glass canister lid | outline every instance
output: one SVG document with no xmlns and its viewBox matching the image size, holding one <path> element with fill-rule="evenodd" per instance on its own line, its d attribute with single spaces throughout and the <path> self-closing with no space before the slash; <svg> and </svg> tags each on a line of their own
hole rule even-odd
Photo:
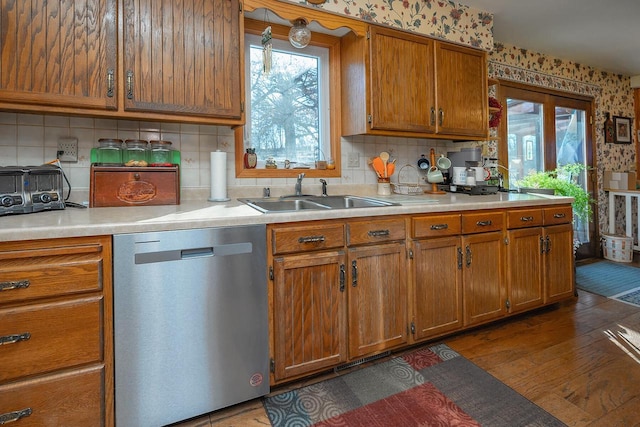
<svg viewBox="0 0 640 427">
<path fill-rule="evenodd" d="M 167 149 L 167 150 L 171 149 L 172 143 L 171 141 L 163 140 L 153 140 L 149 142 L 152 148 L 161 149 Z"/>
<path fill-rule="evenodd" d="M 127 148 L 146 148 L 148 144 L 149 143 L 145 140 L 137 139 L 128 139 L 124 141 Z"/>
<path fill-rule="evenodd" d="M 120 139 L 102 138 L 98 140 L 98 143 L 100 148 L 122 148 L 122 143 L 124 142 Z"/>
</svg>

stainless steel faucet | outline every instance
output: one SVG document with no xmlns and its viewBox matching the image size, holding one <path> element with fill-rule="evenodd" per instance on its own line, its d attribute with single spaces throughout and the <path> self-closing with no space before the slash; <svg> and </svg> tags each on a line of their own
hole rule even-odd
<svg viewBox="0 0 640 427">
<path fill-rule="evenodd" d="M 297 196 L 301 196 L 302 194 L 302 181 L 305 176 L 305 173 L 300 173 L 298 176 L 297 181 L 295 185 L 295 195 Z"/>
<path fill-rule="evenodd" d="M 321 196 L 323 197 L 327 197 L 327 184 L 326 180 L 322 179 L 318 180 L 321 182 L 322 186 L 322 192 Z"/>
</svg>

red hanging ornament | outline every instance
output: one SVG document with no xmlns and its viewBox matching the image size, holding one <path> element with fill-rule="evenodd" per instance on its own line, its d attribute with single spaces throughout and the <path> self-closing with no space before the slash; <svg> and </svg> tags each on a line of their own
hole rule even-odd
<svg viewBox="0 0 640 427">
<path fill-rule="evenodd" d="M 489 117 L 489 128 L 495 128 L 499 126 L 502 114 L 503 107 L 497 99 L 493 97 L 489 97 L 489 107 L 493 109 L 497 109 L 498 110 L 491 111 Z"/>
</svg>

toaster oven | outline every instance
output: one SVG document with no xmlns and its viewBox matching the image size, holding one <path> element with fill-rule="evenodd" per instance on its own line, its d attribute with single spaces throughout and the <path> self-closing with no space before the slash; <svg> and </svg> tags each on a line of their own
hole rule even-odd
<svg viewBox="0 0 640 427">
<path fill-rule="evenodd" d="M 31 213 L 48 210 L 65 209 L 63 195 L 63 174 L 60 168 L 54 165 L 43 165 L 39 166 L 12 166 L 0 167 L 0 215 Z"/>
</svg>

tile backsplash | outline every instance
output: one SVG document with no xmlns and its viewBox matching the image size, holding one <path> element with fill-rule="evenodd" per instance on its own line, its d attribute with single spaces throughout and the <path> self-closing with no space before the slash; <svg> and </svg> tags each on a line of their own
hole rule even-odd
<svg viewBox="0 0 640 427">
<path fill-rule="evenodd" d="M 181 183 L 183 199 L 189 199 L 191 194 L 201 198 L 210 188 L 210 152 L 218 150 L 227 151 L 227 182 L 229 194 L 233 197 L 237 193 L 260 195 L 263 187 L 287 188 L 293 186 L 296 180 L 289 178 L 236 178 L 234 168 L 234 132 L 229 127 L 178 123 L 152 122 L 39 114 L 25 114 L 0 111 L 0 166 L 41 164 L 55 159 L 58 139 L 64 137 L 78 138 L 78 163 L 62 163 L 62 167 L 72 186 L 71 201 L 84 202 L 89 190 L 90 152 L 100 138 L 136 139 L 153 140 L 159 139 L 172 141 L 174 148 L 181 151 Z M 404 138 L 358 136 L 341 139 L 342 174 L 340 178 L 327 179 L 329 185 L 355 186 L 370 185 L 375 188 L 376 177 L 366 160 L 385 150 L 397 159 L 396 171 L 408 164 L 415 166 L 421 154 L 428 155 L 430 147 L 443 154 L 466 147 L 478 145 L 478 143 L 454 143 L 450 141 Z M 346 167 L 348 153 L 358 152 L 360 166 L 353 168 Z M 310 180 L 306 184 L 312 186 L 314 182 Z M 415 176 L 422 178 L 416 170 Z"/>
</svg>

